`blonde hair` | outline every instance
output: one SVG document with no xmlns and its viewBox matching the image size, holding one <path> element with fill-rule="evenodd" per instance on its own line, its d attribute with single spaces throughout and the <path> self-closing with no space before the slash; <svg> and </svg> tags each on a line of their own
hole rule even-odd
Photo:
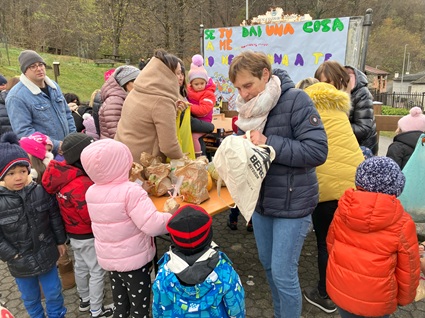
<svg viewBox="0 0 425 318">
<path fill-rule="evenodd" d="M 312 85 L 320 82 L 318 79 L 311 77 L 309 77 L 299 81 L 295 86 L 295 87 L 303 90 Z"/>
<path fill-rule="evenodd" d="M 96 95 L 100 90 L 101 89 L 96 89 L 96 91 L 95 89 L 91 95 L 89 103 L 89 107 L 91 107 L 92 108 L 94 104 L 94 100 Z"/>
</svg>

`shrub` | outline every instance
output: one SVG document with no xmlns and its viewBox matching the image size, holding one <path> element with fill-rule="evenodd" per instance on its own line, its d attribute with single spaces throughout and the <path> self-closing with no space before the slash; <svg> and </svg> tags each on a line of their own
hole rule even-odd
<svg viewBox="0 0 425 318">
<path fill-rule="evenodd" d="M 390 106 L 382 106 L 382 115 L 399 115 L 403 116 L 409 114 L 409 110 L 404 108 L 394 108 Z"/>
</svg>

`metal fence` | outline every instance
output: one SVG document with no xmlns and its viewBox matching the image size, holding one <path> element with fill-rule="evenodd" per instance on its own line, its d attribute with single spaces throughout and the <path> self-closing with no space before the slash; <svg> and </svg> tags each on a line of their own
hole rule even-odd
<svg viewBox="0 0 425 318">
<path fill-rule="evenodd" d="M 415 106 L 420 107 L 423 111 L 425 108 L 425 92 L 419 93 L 380 93 L 376 91 L 372 90 L 371 91 L 375 101 L 381 102 L 385 105 L 388 105 L 395 108 L 402 108 L 409 109 Z"/>
</svg>

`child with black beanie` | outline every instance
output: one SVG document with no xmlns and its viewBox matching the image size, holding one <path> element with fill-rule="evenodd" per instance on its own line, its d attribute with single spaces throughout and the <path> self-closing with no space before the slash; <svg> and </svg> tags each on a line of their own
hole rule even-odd
<svg viewBox="0 0 425 318">
<path fill-rule="evenodd" d="M 70 243 L 74 252 L 75 264 L 75 278 L 80 299 L 79 312 L 85 312 L 90 310 L 91 317 L 111 317 L 113 313 L 112 309 L 103 307 L 104 289 L 104 278 L 105 272 L 98 263 L 94 243 L 94 238 L 91 226 L 91 220 L 88 211 L 85 195 L 87 190 L 93 183 L 84 170 L 80 161 L 80 155 L 84 148 L 94 142 L 94 139 L 88 135 L 83 133 L 72 133 L 64 138 L 62 145 L 62 150 L 65 161 L 60 162 L 55 160 L 50 162 L 42 178 L 42 184 L 48 193 L 56 193 L 66 231 L 70 239 Z"/>
<path fill-rule="evenodd" d="M 168 252 L 159 260 L 159 270 L 153 285 L 153 303 L 152 307 L 153 317 L 183 317 L 190 314 L 201 317 L 245 317 L 245 311 L 244 290 L 239 277 L 226 254 L 218 250 L 218 246 L 212 241 L 212 218 L 202 207 L 189 204 L 182 207 L 172 216 L 167 225 L 173 244 Z"/>
</svg>

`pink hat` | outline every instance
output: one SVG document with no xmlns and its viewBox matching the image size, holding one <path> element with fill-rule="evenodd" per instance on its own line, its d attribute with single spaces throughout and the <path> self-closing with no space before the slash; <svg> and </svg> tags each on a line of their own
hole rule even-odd
<svg viewBox="0 0 425 318">
<path fill-rule="evenodd" d="M 50 138 L 46 136 L 47 137 L 46 141 L 46 145 L 49 145 L 53 147 L 53 144 Z"/>
<path fill-rule="evenodd" d="M 111 69 L 107 71 L 104 73 L 104 81 L 106 82 L 109 78 L 115 71 L 115 69 Z"/>
<path fill-rule="evenodd" d="M 403 132 L 414 131 L 425 131 L 425 115 L 423 115 L 421 108 L 415 106 L 415 107 L 411 108 L 410 110 L 410 114 L 407 115 L 403 117 L 398 121 L 398 125 L 399 129 Z"/>
<path fill-rule="evenodd" d="M 87 113 L 84 113 L 82 117 L 83 117 L 83 125 L 85 128 L 85 133 L 90 136 L 95 140 L 97 140 L 99 139 L 99 135 L 97 133 L 95 124 L 94 119 L 91 114 Z"/>
<path fill-rule="evenodd" d="M 46 156 L 46 146 L 48 137 L 40 132 L 36 132 L 31 135 L 27 137 L 22 137 L 20 140 L 20 146 L 29 154 L 41 160 L 44 160 Z"/>
<path fill-rule="evenodd" d="M 198 54 L 197 54 L 192 57 L 192 61 L 190 69 L 188 73 L 189 83 L 198 78 L 204 79 L 207 83 L 208 81 L 208 75 L 206 69 L 204 68 L 203 61 L 204 61 L 202 56 Z"/>
</svg>

